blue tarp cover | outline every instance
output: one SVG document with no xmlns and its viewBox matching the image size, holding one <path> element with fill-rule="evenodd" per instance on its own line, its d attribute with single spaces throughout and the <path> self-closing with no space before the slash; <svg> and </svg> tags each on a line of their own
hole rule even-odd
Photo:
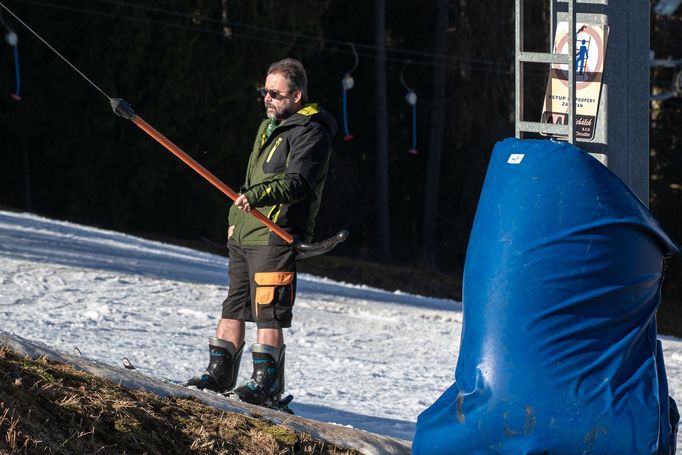
<svg viewBox="0 0 682 455">
<path fill-rule="evenodd" d="M 639 199 L 605 166 L 575 146 L 552 141 L 507 139 L 497 144 L 492 155 L 469 242 L 463 281 L 463 326 L 454 384 L 429 408 L 419 416 L 413 447 L 413 454 L 644 454 L 669 452 L 678 423 L 669 417 L 671 407 L 660 344 L 656 338 L 655 310 L 660 302 L 663 257 L 680 252 Z"/>
</svg>

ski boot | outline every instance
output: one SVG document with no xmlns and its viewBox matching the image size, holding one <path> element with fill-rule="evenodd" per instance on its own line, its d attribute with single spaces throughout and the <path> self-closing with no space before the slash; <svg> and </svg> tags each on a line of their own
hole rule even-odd
<svg viewBox="0 0 682 455">
<path fill-rule="evenodd" d="M 282 394 L 284 390 L 285 356 L 285 345 L 279 348 L 263 344 L 254 344 L 252 351 L 254 368 L 251 379 L 244 384 L 234 390 L 234 394 L 242 401 L 253 404 L 283 411 L 293 414 L 288 405 L 294 397 L 289 395 L 282 400 Z"/>
<path fill-rule="evenodd" d="M 193 386 L 200 390 L 207 389 L 220 393 L 224 393 L 230 391 L 236 383 L 239 370 L 244 343 L 243 342 L 238 351 L 231 342 L 214 337 L 209 337 L 209 349 L 210 355 L 209 364 L 205 371 L 201 376 L 192 378 L 186 382 L 185 386 Z"/>
</svg>

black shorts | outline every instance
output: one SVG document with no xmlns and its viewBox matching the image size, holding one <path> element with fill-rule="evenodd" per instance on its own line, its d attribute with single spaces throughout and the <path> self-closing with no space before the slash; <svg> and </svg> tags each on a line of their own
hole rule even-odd
<svg viewBox="0 0 682 455">
<path fill-rule="evenodd" d="M 258 328 L 287 328 L 291 325 L 296 286 L 296 265 L 294 252 L 290 246 L 241 246 L 229 240 L 228 245 L 229 259 L 228 269 L 229 289 L 227 298 L 223 301 L 222 318 L 255 322 Z"/>
</svg>

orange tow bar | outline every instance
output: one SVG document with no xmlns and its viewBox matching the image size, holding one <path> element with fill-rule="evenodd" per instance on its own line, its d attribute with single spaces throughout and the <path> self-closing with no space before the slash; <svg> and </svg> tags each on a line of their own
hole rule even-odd
<svg viewBox="0 0 682 455">
<path fill-rule="evenodd" d="M 234 201 L 238 198 L 238 194 L 196 161 L 171 141 L 136 114 L 125 100 L 119 98 L 111 99 L 111 104 L 114 111 L 117 115 L 130 120 L 147 134 L 153 138 L 224 194 Z M 259 211 L 253 208 L 249 213 L 270 229 L 289 245 L 293 244 L 294 240 L 293 236 L 274 223 Z"/>
</svg>

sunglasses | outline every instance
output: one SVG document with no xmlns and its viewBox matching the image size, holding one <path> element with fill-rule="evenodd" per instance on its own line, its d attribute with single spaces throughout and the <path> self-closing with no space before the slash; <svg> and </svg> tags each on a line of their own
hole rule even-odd
<svg viewBox="0 0 682 455">
<path fill-rule="evenodd" d="M 260 96 L 264 98 L 268 95 L 273 99 L 277 100 L 284 99 L 286 96 L 274 90 L 268 89 L 264 88 L 257 89 Z"/>
</svg>

